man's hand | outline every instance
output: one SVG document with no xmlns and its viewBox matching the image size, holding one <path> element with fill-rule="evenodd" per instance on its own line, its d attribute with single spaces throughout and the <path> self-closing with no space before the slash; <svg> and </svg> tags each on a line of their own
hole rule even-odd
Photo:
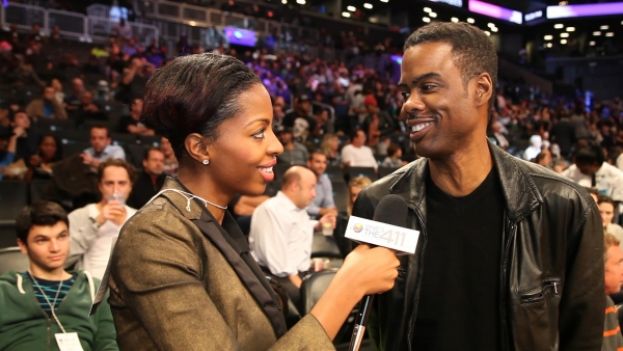
<svg viewBox="0 0 623 351">
<path fill-rule="evenodd" d="M 104 204 L 101 209 L 97 221 L 98 226 L 101 225 L 108 220 L 119 226 L 123 224 L 127 216 L 127 212 L 125 207 L 123 203 L 115 200 L 111 200 Z"/>
</svg>

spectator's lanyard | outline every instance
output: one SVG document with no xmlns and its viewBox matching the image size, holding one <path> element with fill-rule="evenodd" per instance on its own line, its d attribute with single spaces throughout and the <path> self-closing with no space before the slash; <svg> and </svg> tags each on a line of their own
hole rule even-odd
<svg viewBox="0 0 623 351">
<path fill-rule="evenodd" d="M 45 293 L 37 281 L 31 273 L 29 270 L 28 273 L 31 279 L 38 290 L 40 291 L 49 307 L 50 307 L 52 317 L 56 322 L 60 328 L 63 333 L 66 333 L 65 329 L 56 315 L 55 311 L 55 307 L 58 297 L 59 297 L 62 286 L 62 280 L 60 281 L 53 303 L 50 303 L 50 301 Z"/>
</svg>

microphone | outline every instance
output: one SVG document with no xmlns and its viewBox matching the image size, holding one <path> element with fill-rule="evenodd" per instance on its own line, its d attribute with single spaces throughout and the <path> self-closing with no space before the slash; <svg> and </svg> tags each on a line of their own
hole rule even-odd
<svg viewBox="0 0 623 351">
<path fill-rule="evenodd" d="M 372 223 L 377 221 L 376 226 L 367 225 L 371 232 L 370 237 L 375 239 L 384 238 L 391 245 L 385 245 L 377 240 L 366 240 L 365 235 L 360 235 L 365 231 L 364 224 L 360 224 L 361 219 L 355 217 L 352 225 L 349 224 L 347 230 L 351 229 L 358 234 L 347 237 L 361 241 L 382 246 L 390 247 L 396 249 L 401 249 L 396 244 L 405 243 L 400 238 L 404 239 L 404 231 L 395 230 L 392 226 L 407 228 L 408 208 L 404 199 L 398 195 L 394 194 L 390 194 L 383 197 L 375 209 Z M 358 351 L 362 343 L 374 296 L 372 295 L 366 295 L 362 301 L 360 310 L 357 316 L 349 347 L 349 351 Z M 417 243 L 417 237 L 419 233 L 415 232 L 415 244 Z M 381 225 L 382 222 L 391 226 Z M 415 249 L 415 245 L 413 245 L 413 253 Z"/>
</svg>

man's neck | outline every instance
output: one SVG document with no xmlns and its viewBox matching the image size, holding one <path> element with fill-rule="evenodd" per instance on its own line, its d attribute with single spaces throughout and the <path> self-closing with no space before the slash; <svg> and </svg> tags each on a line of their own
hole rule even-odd
<svg viewBox="0 0 623 351">
<path fill-rule="evenodd" d="M 458 152 L 446 158 L 438 159 L 430 159 L 429 166 L 431 177 L 435 184 L 446 193 L 456 197 L 465 196 L 469 194 L 478 187 L 487 176 L 493 167 L 493 160 L 487 144 L 485 142 L 484 147 L 478 147 L 473 150 L 465 150 L 465 152 Z"/>
<path fill-rule="evenodd" d="M 53 270 L 47 270 L 37 266 L 31 263 L 29 271 L 31 275 L 35 278 L 40 279 L 51 281 L 60 281 L 70 279 L 71 275 L 61 267 Z"/>
</svg>

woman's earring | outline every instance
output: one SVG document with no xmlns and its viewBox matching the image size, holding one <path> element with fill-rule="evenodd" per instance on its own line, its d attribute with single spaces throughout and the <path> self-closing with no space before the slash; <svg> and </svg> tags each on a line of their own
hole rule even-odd
<svg viewBox="0 0 623 351">
<path fill-rule="evenodd" d="M 204 159 L 202 162 L 203 165 L 209 165 L 210 161 L 209 159 Z"/>
</svg>

